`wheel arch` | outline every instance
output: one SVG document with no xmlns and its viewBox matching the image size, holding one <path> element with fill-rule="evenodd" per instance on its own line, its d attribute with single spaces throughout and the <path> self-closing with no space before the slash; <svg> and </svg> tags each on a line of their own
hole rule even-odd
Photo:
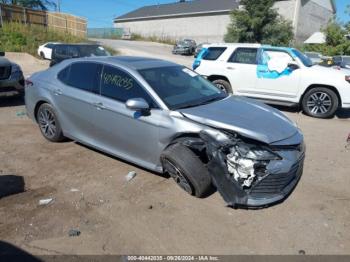
<svg viewBox="0 0 350 262">
<path fill-rule="evenodd" d="M 180 133 L 174 136 L 163 150 L 163 152 L 165 151 L 171 146 L 178 143 L 183 145 L 190 149 L 195 155 L 201 159 L 203 163 L 207 162 L 207 156 L 206 152 L 203 152 L 203 149 L 206 149 L 206 144 L 200 136 L 199 133 L 195 133 L 187 132 L 185 133 Z"/>
<path fill-rule="evenodd" d="M 231 84 L 229 80 L 226 76 L 220 75 L 211 75 L 207 77 L 208 80 L 212 82 L 212 81 L 219 80 L 224 80 Z"/>
<path fill-rule="evenodd" d="M 305 90 L 300 98 L 299 102 L 300 106 L 302 102 L 306 93 L 311 90 L 315 88 L 321 87 L 330 89 L 331 90 L 336 94 L 339 100 L 339 106 L 341 106 L 342 102 L 340 94 L 336 87 L 330 85 L 318 84 L 313 84 L 311 85 Z"/>
<path fill-rule="evenodd" d="M 37 122 L 38 122 L 37 117 L 37 113 L 41 105 L 46 103 L 51 104 L 47 101 L 45 100 L 41 100 L 37 102 L 34 108 L 34 117 L 36 121 Z"/>
</svg>

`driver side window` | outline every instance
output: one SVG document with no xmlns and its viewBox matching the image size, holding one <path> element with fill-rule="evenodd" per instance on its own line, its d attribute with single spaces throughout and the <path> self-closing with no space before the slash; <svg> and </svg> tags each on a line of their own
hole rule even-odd
<svg viewBox="0 0 350 262">
<path fill-rule="evenodd" d="M 124 103 L 129 99 L 138 98 L 143 98 L 149 104 L 151 108 L 157 108 L 157 105 L 151 97 L 143 87 L 130 75 L 124 71 L 112 66 L 104 66 L 104 67 L 101 79 L 101 95 L 118 101 Z"/>
</svg>

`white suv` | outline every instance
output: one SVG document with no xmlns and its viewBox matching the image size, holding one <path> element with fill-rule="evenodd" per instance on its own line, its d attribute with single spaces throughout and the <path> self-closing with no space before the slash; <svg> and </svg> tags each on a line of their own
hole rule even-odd
<svg viewBox="0 0 350 262">
<path fill-rule="evenodd" d="M 217 86 L 227 92 L 235 94 L 254 98 L 262 100 L 266 103 L 291 106 L 296 105 L 300 105 L 303 111 L 308 115 L 319 118 L 333 117 L 338 108 L 350 108 L 350 75 L 345 71 L 332 69 L 316 65 L 313 65 L 312 61 L 297 49 L 280 47 L 265 46 L 257 44 L 213 44 L 202 50 L 194 63 L 193 68 L 196 72 L 204 76 L 211 81 Z"/>
</svg>

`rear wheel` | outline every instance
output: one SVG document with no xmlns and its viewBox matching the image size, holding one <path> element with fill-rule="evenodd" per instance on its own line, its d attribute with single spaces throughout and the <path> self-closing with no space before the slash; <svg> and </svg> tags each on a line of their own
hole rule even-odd
<svg viewBox="0 0 350 262">
<path fill-rule="evenodd" d="M 210 191 L 211 187 L 211 178 L 207 169 L 197 156 L 188 148 L 180 144 L 176 144 L 171 146 L 165 150 L 161 157 L 164 172 L 169 174 L 181 188 L 189 194 L 198 197 L 203 197 Z"/>
<path fill-rule="evenodd" d="M 229 82 L 225 80 L 221 79 L 217 79 L 217 80 L 212 81 L 213 84 L 221 90 L 229 94 L 232 94 L 233 93 L 232 88 Z"/>
<path fill-rule="evenodd" d="M 317 87 L 310 90 L 304 95 L 302 102 L 302 108 L 305 113 L 310 116 L 317 118 L 329 118 L 334 116 L 337 110 L 339 105 L 339 101 L 338 97 L 335 92 L 328 88 L 321 87 Z"/>
<path fill-rule="evenodd" d="M 48 140 L 52 142 L 60 142 L 64 140 L 65 138 L 58 120 L 54 110 L 52 106 L 47 103 L 41 104 L 37 112 L 37 119 L 40 130 L 43 136 Z"/>
</svg>

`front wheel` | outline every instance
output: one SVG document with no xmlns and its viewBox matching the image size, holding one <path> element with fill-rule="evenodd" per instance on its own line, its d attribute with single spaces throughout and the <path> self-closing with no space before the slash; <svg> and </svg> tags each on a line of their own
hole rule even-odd
<svg viewBox="0 0 350 262">
<path fill-rule="evenodd" d="M 335 92 L 328 88 L 321 87 L 317 87 L 310 90 L 304 95 L 302 102 L 302 108 L 304 113 L 312 117 L 319 118 L 329 118 L 334 116 L 337 110 L 339 105 L 339 101 L 338 97 Z"/>
<path fill-rule="evenodd" d="M 164 151 L 161 157 L 161 161 L 163 166 L 164 173 L 168 174 L 174 179 L 178 186 L 189 194 L 200 198 L 206 196 L 211 189 L 211 178 L 209 172 L 205 166 L 195 154 L 188 148 L 180 144 L 174 144 Z"/>
<path fill-rule="evenodd" d="M 63 141 L 65 137 L 64 136 L 60 125 L 57 117 L 53 108 L 50 104 L 46 103 L 45 103 L 41 105 L 40 106 L 37 112 L 37 119 L 40 130 L 43 136 L 48 140 L 52 142 L 59 142 Z"/>
</svg>

